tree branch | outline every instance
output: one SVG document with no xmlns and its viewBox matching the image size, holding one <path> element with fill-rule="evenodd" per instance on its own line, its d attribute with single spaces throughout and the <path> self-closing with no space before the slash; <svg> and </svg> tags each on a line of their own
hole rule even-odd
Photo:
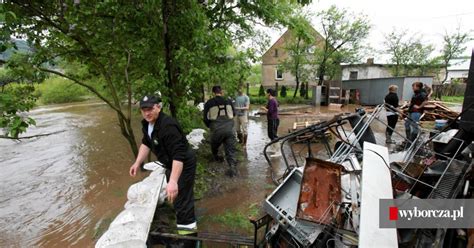
<svg viewBox="0 0 474 248">
<path fill-rule="evenodd" d="M 122 111 L 114 105 L 107 99 L 94 88 L 91 86 L 82 82 L 77 79 L 65 74 L 58 71 L 52 70 L 47 68 L 35 67 L 39 70 L 44 72 L 51 73 L 70 80 L 77 84 L 82 86 L 86 88 L 93 93 L 108 105 L 114 110 L 121 116 L 125 119 L 127 119 L 126 118 Z"/>
<path fill-rule="evenodd" d="M 65 130 L 60 130 L 62 131 L 58 131 L 50 133 L 34 135 L 30 136 L 18 137 L 13 137 L 2 135 L 0 135 L 0 139 L 7 139 L 16 140 L 29 139 L 39 137 L 47 136 L 56 134 L 61 133 L 67 131 Z"/>
</svg>

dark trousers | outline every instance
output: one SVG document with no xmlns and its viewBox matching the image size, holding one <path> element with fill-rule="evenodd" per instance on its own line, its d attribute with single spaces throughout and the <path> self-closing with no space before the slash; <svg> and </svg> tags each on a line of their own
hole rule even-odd
<svg viewBox="0 0 474 248">
<path fill-rule="evenodd" d="M 395 129 L 398 119 L 398 115 L 388 115 L 387 118 L 388 127 L 386 128 L 386 132 L 390 137 L 393 133 L 394 128 Z"/>
<path fill-rule="evenodd" d="M 280 122 L 279 119 L 268 119 L 268 127 L 267 125 L 268 137 L 271 139 L 269 140 L 273 140 L 277 138 L 278 138 L 277 134 L 279 123 Z"/>
<path fill-rule="evenodd" d="M 182 173 L 178 181 L 178 194 L 173 204 L 174 208 L 176 212 L 176 219 L 177 224 L 184 225 L 191 224 L 195 222 L 196 220 L 194 208 L 194 185 L 196 166 L 196 161 L 194 161 L 185 165 L 186 169 L 183 169 Z M 171 171 L 168 169 L 166 174 L 168 181 Z"/>
<path fill-rule="evenodd" d="M 235 149 L 236 142 L 235 133 L 234 135 L 233 129 L 227 130 L 217 128 L 219 129 L 213 130 L 212 129 L 211 140 L 211 148 L 214 158 L 216 158 L 218 154 L 218 150 L 221 144 L 224 144 L 225 157 L 227 162 L 230 166 L 232 166 L 236 165 L 236 161 L 235 157 L 236 147 Z"/>
</svg>

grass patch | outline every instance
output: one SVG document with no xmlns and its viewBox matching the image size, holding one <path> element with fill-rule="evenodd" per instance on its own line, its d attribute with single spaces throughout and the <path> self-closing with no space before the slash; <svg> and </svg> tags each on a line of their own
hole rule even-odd
<svg viewBox="0 0 474 248">
<path fill-rule="evenodd" d="M 197 164 L 194 189 L 195 198 L 200 200 L 209 189 L 209 184 L 207 180 L 205 180 L 211 176 L 207 171 L 206 168 L 202 162 L 198 162 Z"/>
<path fill-rule="evenodd" d="M 446 102 L 459 103 L 463 103 L 464 97 L 465 96 L 442 96 L 441 99 L 442 101 Z"/>
<path fill-rule="evenodd" d="M 209 220 L 219 224 L 226 228 L 230 228 L 233 232 L 240 231 L 253 231 L 253 226 L 249 220 L 249 216 L 253 217 L 258 216 L 260 212 L 260 208 L 258 204 L 254 203 L 249 206 L 246 211 L 234 210 L 236 211 L 227 210 L 222 214 L 210 217 Z"/>
</svg>

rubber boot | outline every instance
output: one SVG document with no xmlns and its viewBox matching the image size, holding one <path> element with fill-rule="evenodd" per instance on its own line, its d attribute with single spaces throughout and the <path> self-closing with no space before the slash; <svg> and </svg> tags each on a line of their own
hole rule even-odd
<svg viewBox="0 0 474 248">
<path fill-rule="evenodd" d="M 237 137 L 239 144 L 242 144 L 243 142 L 243 137 L 242 133 L 237 133 Z"/>
<path fill-rule="evenodd" d="M 224 158 L 221 156 L 213 154 L 213 161 L 216 162 L 220 163 L 224 162 Z"/>
<path fill-rule="evenodd" d="M 280 146 L 280 142 L 276 142 L 278 143 L 274 143 L 272 146 L 273 149 L 272 149 L 274 152 L 275 153 L 269 156 L 273 158 L 282 156 Z"/>
<path fill-rule="evenodd" d="M 248 136 L 247 134 L 243 134 L 243 138 L 242 142 L 243 140 L 242 144 L 244 148 L 245 148 L 247 144 L 247 140 Z"/>
<path fill-rule="evenodd" d="M 394 143 L 392 139 L 391 140 L 391 136 L 387 131 L 386 134 L 386 143 L 389 144 L 393 144 Z"/>
<path fill-rule="evenodd" d="M 226 171 L 226 175 L 229 177 L 233 177 L 237 176 L 237 166 L 234 164 L 230 165 L 230 168 Z"/>
</svg>

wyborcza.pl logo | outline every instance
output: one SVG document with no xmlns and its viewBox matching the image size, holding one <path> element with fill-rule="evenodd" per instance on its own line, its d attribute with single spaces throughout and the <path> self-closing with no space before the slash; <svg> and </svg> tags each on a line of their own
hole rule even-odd
<svg viewBox="0 0 474 248">
<path fill-rule="evenodd" d="M 474 215 L 467 213 L 474 213 L 474 199 L 381 199 L 379 208 L 380 214 L 379 224 L 380 228 L 474 228 Z"/>
</svg>

